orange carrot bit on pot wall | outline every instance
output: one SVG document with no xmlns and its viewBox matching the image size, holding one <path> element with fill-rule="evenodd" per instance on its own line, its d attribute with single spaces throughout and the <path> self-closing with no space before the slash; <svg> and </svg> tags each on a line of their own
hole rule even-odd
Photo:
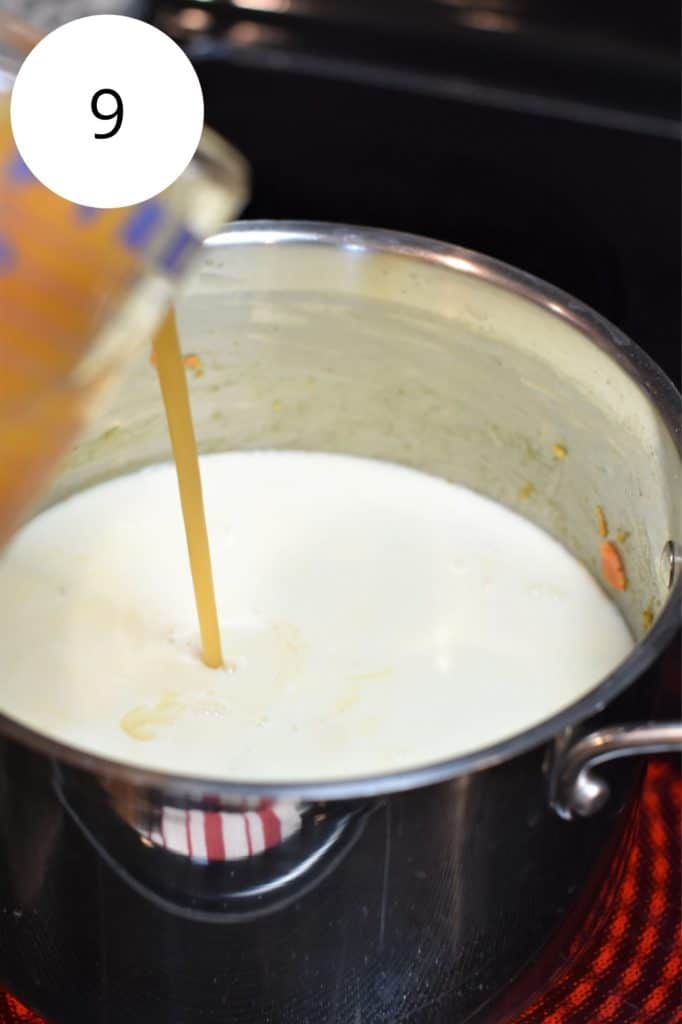
<svg viewBox="0 0 682 1024">
<path fill-rule="evenodd" d="M 623 591 L 627 589 L 628 583 L 624 565 L 622 558 L 618 550 L 614 544 L 610 542 L 604 542 L 600 546 L 602 573 L 607 583 L 615 589 Z"/>
</svg>

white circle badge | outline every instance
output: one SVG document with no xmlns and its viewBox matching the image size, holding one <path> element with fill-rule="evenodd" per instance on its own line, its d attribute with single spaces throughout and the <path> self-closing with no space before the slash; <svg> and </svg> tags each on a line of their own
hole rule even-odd
<svg viewBox="0 0 682 1024">
<path fill-rule="evenodd" d="M 36 45 L 21 65 L 11 94 L 11 122 L 15 143 L 24 162 L 38 180 L 57 195 L 80 205 L 98 208 L 116 208 L 140 203 L 160 193 L 181 175 L 197 150 L 203 126 L 204 106 L 201 87 L 193 66 L 178 45 L 161 31 L 136 19 L 114 15 L 97 15 L 74 20 L 54 30 Z"/>
</svg>

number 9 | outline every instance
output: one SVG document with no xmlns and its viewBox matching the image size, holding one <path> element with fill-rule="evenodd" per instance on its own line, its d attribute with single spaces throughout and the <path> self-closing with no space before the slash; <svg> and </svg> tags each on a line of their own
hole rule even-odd
<svg viewBox="0 0 682 1024">
<path fill-rule="evenodd" d="M 117 134 L 122 125 L 123 115 L 123 103 L 120 94 L 112 89 L 104 88 L 97 91 L 93 96 L 91 102 L 91 109 L 93 114 L 98 118 L 102 120 L 116 120 L 115 125 L 110 132 L 100 133 L 95 133 L 94 137 L 97 139 L 105 139 L 110 138 Z M 115 100 L 116 106 L 113 112 L 107 114 L 100 111 L 98 105 L 99 98 L 106 95 L 111 96 Z"/>
</svg>

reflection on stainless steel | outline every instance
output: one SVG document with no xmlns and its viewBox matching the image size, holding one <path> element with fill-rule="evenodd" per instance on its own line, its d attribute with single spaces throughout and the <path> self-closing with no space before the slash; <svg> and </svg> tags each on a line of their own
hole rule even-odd
<svg viewBox="0 0 682 1024">
<path fill-rule="evenodd" d="M 197 8 L 187 8 L 178 12 L 173 23 L 175 28 L 182 31 L 207 31 L 213 25 L 213 17 L 209 11 Z"/>
<path fill-rule="evenodd" d="M 481 10 L 469 9 L 460 13 L 459 20 L 465 26 L 483 31 L 510 32 L 518 31 L 521 23 L 518 19 L 509 15 L 488 10 Z"/>
<path fill-rule="evenodd" d="M 242 9 L 274 13 L 285 13 L 291 9 L 291 0 L 230 0 L 232 6 Z"/>
<path fill-rule="evenodd" d="M 287 31 L 248 20 L 240 20 L 226 31 L 225 37 L 230 43 L 245 47 L 254 46 L 272 46 L 276 47 L 286 45 L 289 35 Z"/>
<path fill-rule="evenodd" d="M 564 751 L 554 772 L 553 791 L 551 795 L 552 804 L 559 815 L 568 820 L 576 816 L 585 817 L 592 815 L 603 807 L 609 797 L 610 789 L 606 780 L 594 774 L 593 769 L 597 765 L 621 758 L 640 755 L 682 752 L 682 722 L 663 722 L 615 726 L 591 733 Z"/>
</svg>

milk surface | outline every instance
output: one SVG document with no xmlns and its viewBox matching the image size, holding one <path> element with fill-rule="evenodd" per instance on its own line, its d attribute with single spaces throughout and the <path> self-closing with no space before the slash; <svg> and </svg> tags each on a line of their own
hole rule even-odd
<svg viewBox="0 0 682 1024">
<path fill-rule="evenodd" d="M 371 774 L 433 762 L 484 747 L 542 721 L 583 695 L 626 656 L 634 643 L 622 617 L 586 570 L 560 545 L 528 521 L 469 490 L 400 466 L 349 456 L 293 452 L 247 452 L 204 456 L 201 463 L 225 667 L 211 670 L 200 661 L 198 630 L 173 464 L 158 465 L 92 488 L 39 515 L 17 535 L 0 562 L 0 709 L 50 737 L 107 757 L 176 773 L 239 780 L 317 780 Z"/>
</svg>

